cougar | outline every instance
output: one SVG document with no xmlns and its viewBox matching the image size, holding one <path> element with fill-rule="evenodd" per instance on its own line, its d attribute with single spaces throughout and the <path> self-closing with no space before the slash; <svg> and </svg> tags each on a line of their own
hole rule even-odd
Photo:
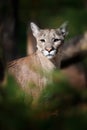
<svg viewBox="0 0 87 130">
<path fill-rule="evenodd" d="M 67 29 L 67 23 L 69 22 L 66 22 L 59 27 L 60 28 L 54 29 L 40 29 L 35 23 L 31 23 L 31 29 L 33 33 L 34 38 L 33 39 L 32 35 L 28 34 L 30 35 L 30 38 L 28 38 L 28 44 L 27 49 L 28 47 L 27 54 L 31 55 L 29 54 L 32 54 L 32 52 L 35 52 L 36 48 L 46 57 L 54 64 L 58 67 L 60 67 L 61 60 L 63 52 L 62 54 L 61 51 L 61 50 L 64 44 L 64 40 L 66 35 L 68 34 Z M 36 47 L 35 49 L 35 45 L 36 43 Z"/>
<path fill-rule="evenodd" d="M 35 87 L 35 91 L 34 92 L 31 87 L 29 90 L 29 92 L 34 94 L 34 95 L 46 84 L 47 80 L 47 76 L 45 75 L 43 76 L 44 73 L 46 72 L 50 72 L 55 68 L 59 68 L 60 66 L 61 57 L 60 59 L 61 48 L 64 42 L 65 37 L 67 34 L 66 27 L 67 29 L 67 23 L 62 24 L 59 28 L 55 29 L 40 29 L 35 23 L 31 22 L 30 25 L 33 35 L 36 39 L 37 45 L 36 44 L 37 49 L 36 52 L 35 52 L 32 54 L 23 58 L 18 59 L 10 62 L 8 64 L 8 71 L 15 77 L 17 81 L 21 86 L 22 88 L 26 89 L 29 84 L 32 83 L 36 85 L 38 87 Z M 57 55 L 57 59 L 56 57 Z M 43 71 L 43 74 L 42 73 Z"/>
</svg>

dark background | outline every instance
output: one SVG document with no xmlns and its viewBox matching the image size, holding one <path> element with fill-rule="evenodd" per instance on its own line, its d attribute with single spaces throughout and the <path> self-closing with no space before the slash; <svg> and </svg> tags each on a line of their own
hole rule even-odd
<svg viewBox="0 0 87 130">
<path fill-rule="evenodd" d="M 63 76 L 60 71 L 54 73 L 53 78 L 54 82 L 46 87 L 42 92 L 40 96 L 40 99 L 37 105 L 37 108 L 32 109 L 32 104 L 33 98 L 22 91 L 14 79 L 10 76 L 6 74 L 6 67 L 3 53 L 5 53 L 5 58 L 7 61 L 15 59 L 26 55 L 27 41 L 27 31 L 29 27 L 30 22 L 33 21 L 37 23 L 40 27 L 45 28 L 58 28 L 64 21 L 69 21 L 69 34 L 67 39 L 69 39 L 84 33 L 87 29 L 87 1 L 85 0 L 28 0 L 0 0 L 0 130 L 55 130 L 87 130 L 87 88 L 83 89 L 77 88 L 73 88 L 72 85 L 68 83 L 66 79 L 67 75 Z M 80 61 L 84 64 L 82 72 L 84 72 L 87 80 L 87 58 Z M 76 77 L 77 86 L 82 83 Z M 72 69 L 71 78 L 75 80 L 73 74 L 73 70 Z M 76 73 L 77 75 L 74 76 L 79 76 L 79 73 Z M 3 52 L 2 47 L 5 51 Z M 76 67 L 76 72 L 78 70 Z M 82 68 L 80 67 L 79 71 Z M 77 59 L 76 60 L 78 63 Z"/>
<path fill-rule="evenodd" d="M 7 59 L 7 60 L 11 60 L 16 58 L 19 57 L 26 55 L 26 43 L 27 45 L 26 38 L 26 33 L 29 27 L 30 22 L 33 21 L 37 23 L 40 27 L 45 28 L 55 28 L 60 26 L 63 22 L 68 21 L 69 21 L 69 33 L 68 38 L 70 38 L 74 36 L 76 36 L 83 33 L 87 28 L 87 16 L 86 18 L 87 12 L 87 1 L 85 0 L 43 0 L 0 0 L 0 31 L 1 35 L 2 43 L 4 46 Z"/>
</svg>

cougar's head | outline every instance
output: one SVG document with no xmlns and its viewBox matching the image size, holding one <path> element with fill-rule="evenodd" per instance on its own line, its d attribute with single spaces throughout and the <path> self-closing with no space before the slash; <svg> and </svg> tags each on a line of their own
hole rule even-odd
<svg viewBox="0 0 87 130">
<path fill-rule="evenodd" d="M 37 43 L 37 49 L 41 52 L 42 52 L 43 55 L 49 59 L 51 59 L 55 57 L 58 51 L 58 50 L 63 43 L 64 41 L 64 39 L 67 34 L 66 27 L 67 27 L 67 23 L 64 23 L 63 25 L 56 29 L 40 29 L 35 23 L 31 22 L 30 25 L 31 29 L 33 34 L 36 39 Z"/>
</svg>

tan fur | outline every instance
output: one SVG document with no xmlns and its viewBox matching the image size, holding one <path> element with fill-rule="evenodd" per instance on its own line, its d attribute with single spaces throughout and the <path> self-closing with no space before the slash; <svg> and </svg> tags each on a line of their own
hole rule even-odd
<svg viewBox="0 0 87 130">
<path fill-rule="evenodd" d="M 60 32 L 60 29 L 42 29 L 39 30 L 39 35 L 38 33 L 37 35 L 38 31 L 37 27 L 38 28 L 34 23 L 35 28 L 32 29 L 34 36 L 36 37 L 37 45 L 38 46 L 42 49 L 44 50 L 46 46 L 49 49 L 52 45 L 57 51 L 58 52 L 53 54 L 55 55 L 50 59 L 45 56 L 39 48 L 37 48 L 37 51 L 30 55 L 26 57 L 18 59 L 13 61 L 8 64 L 8 69 L 9 73 L 13 75 L 22 88 L 35 97 L 38 97 L 38 94 L 46 84 L 47 83 L 49 78 L 46 76 L 51 76 L 47 74 L 51 72 L 56 68 L 58 68 L 60 67 L 61 55 L 60 57 L 61 51 L 62 39 L 64 40 L 64 31 L 62 35 L 62 29 Z M 40 39 L 45 39 L 46 41 L 46 43 L 45 44 L 41 43 Z M 59 39 L 56 43 L 58 44 L 54 44 L 54 39 Z M 42 44 L 44 45 L 41 45 Z M 36 88 L 33 88 L 34 87 Z"/>
<path fill-rule="evenodd" d="M 53 59 L 59 52 L 60 48 L 61 45 L 62 47 L 66 34 L 67 36 L 66 25 L 68 24 L 64 23 L 60 28 L 54 29 L 41 29 L 34 23 L 32 23 L 30 24 L 33 35 L 35 37 L 36 41 L 36 46 L 39 51 L 46 57 L 49 59 Z M 31 45 L 31 37 L 30 39 L 30 47 Z"/>
<path fill-rule="evenodd" d="M 32 95 L 34 95 L 34 97 L 37 97 L 39 92 L 41 91 L 44 86 L 47 82 L 46 74 L 47 72 L 51 72 L 55 67 L 55 65 L 51 62 L 39 52 L 37 50 L 37 52 L 29 56 L 22 58 L 13 61 L 8 64 L 8 69 L 9 73 L 13 75 L 16 79 L 17 81 L 23 89 Z"/>
</svg>

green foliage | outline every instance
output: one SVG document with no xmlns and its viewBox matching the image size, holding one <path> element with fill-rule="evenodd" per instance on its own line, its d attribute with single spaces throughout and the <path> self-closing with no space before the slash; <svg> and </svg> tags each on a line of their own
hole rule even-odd
<svg viewBox="0 0 87 130">
<path fill-rule="evenodd" d="M 30 100 L 29 96 L 26 95 L 25 97 L 25 93 L 20 89 L 15 81 L 12 77 L 9 77 L 8 80 L 8 82 L 6 86 L 1 87 L 0 92 L 0 129 L 3 130 L 7 129 L 8 130 L 16 130 L 30 128 L 29 124 L 28 126 L 29 122 L 29 109 L 31 108 L 27 107 L 30 105 Z M 27 98 L 29 98 L 29 100 L 27 101 L 26 97 Z M 27 104 L 28 102 L 28 106 Z"/>
<path fill-rule="evenodd" d="M 83 129 L 85 130 L 87 126 L 86 127 L 87 113 L 87 89 L 81 90 L 79 90 L 73 87 L 69 84 L 67 79 L 62 75 L 60 71 L 53 73 L 53 82 L 47 85 L 42 91 L 39 98 L 37 103 L 36 106 L 32 106 L 32 100 L 31 96 L 24 92 L 17 84 L 14 79 L 10 76 L 8 78 L 8 84 L 0 89 L 0 129 L 3 130 L 7 129 L 8 130 L 36 129 L 43 130 L 43 129 L 50 130 L 56 129 L 67 130 L 75 130 L 84 128 Z"/>
<path fill-rule="evenodd" d="M 86 130 L 87 128 L 87 89 L 81 90 L 82 89 L 79 90 L 75 88 L 69 84 L 67 79 L 58 71 L 53 73 L 53 82 L 47 85 L 42 91 L 39 98 L 37 103 L 36 106 L 32 106 L 32 102 L 33 98 L 22 90 L 20 88 L 13 78 L 9 76 L 7 81 L 9 82 L 4 86 L 0 86 L 0 130 L 29 130 L 33 129 L 44 130 L 44 129 L 49 130 L 58 130 L 56 129 L 63 130 Z M 43 1 L 39 0 L 35 1 L 35 0 L 31 1 L 27 0 L 26 1 L 22 0 L 20 1 L 19 2 L 19 10 L 18 8 L 19 16 L 19 23 L 20 27 L 19 34 L 20 44 L 17 45 L 21 51 L 22 55 L 25 54 L 26 42 L 26 27 L 27 23 L 33 20 L 38 22 L 40 23 L 40 27 L 44 28 L 46 27 L 55 28 L 60 26 L 63 22 L 68 20 L 69 22 L 69 34 L 68 38 L 72 38 L 70 37 L 83 33 L 86 29 L 87 31 L 87 17 L 86 0 L 82 1 L 82 0 L 77 1 L 75 0 L 45 0 Z M 9 9 L 7 9 L 7 4 L 5 0 L 6 5 L 0 7 L 0 10 L 5 12 Z M 85 59 L 84 62 L 85 68 L 87 68 L 87 62 Z M 2 51 L 1 49 L 0 52 L 0 56 L 2 56 Z M 3 59 L 2 57 L 0 58 Z"/>
</svg>

